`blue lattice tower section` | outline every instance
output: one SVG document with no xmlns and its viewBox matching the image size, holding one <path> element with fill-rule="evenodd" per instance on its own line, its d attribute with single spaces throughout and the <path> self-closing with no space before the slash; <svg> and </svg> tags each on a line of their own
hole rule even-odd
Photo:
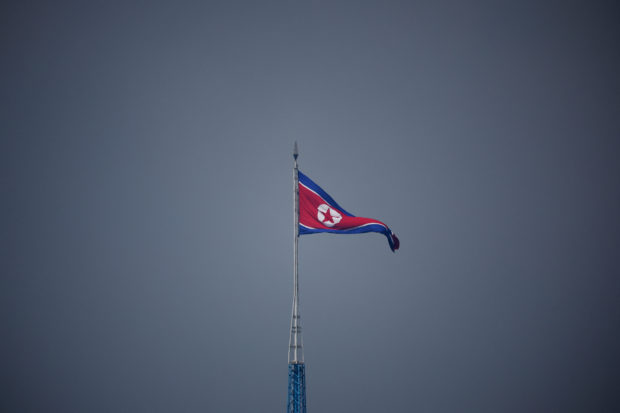
<svg viewBox="0 0 620 413">
<path fill-rule="evenodd" d="M 299 363 L 297 364 L 289 364 L 288 369 L 288 390 L 287 413 L 306 413 L 305 363 Z"/>
<path fill-rule="evenodd" d="M 306 391 L 305 368 L 303 350 L 302 332 L 299 309 L 298 257 L 299 219 L 299 197 L 297 157 L 298 157 L 297 143 L 295 143 L 293 156 L 294 158 L 294 172 L 293 176 L 294 186 L 294 286 L 288 358 L 288 384 L 287 413 L 306 413 Z"/>
</svg>

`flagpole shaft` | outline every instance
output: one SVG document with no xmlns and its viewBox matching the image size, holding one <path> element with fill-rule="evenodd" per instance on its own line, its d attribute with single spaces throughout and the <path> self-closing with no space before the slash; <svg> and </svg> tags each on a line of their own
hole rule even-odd
<svg viewBox="0 0 620 413">
<path fill-rule="evenodd" d="M 294 364 L 303 363 L 303 347 L 301 335 L 301 326 L 299 310 L 299 291 L 298 268 L 298 250 L 299 228 L 299 193 L 297 156 L 298 158 L 297 144 L 295 143 L 294 151 L 293 155 L 294 159 L 293 180 L 294 186 L 294 274 L 294 283 L 293 304 L 291 322 L 291 332 L 289 344 L 289 362 Z"/>
<path fill-rule="evenodd" d="M 294 166 L 294 200 L 295 204 L 294 225 L 294 297 L 295 305 L 294 316 L 296 319 L 297 328 L 299 328 L 299 290 L 298 267 L 298 253 L 299 227 L 298 223 L 299 217 L 299 198 L 298 175 L 298 170 L 297 159 L 295 159 Z M 297 342 L 300 334 L 295 334 L 295 349 L 294 360 L 299 362 L 298 354 L 299 346 L 302 344 Z"/>
</svg>

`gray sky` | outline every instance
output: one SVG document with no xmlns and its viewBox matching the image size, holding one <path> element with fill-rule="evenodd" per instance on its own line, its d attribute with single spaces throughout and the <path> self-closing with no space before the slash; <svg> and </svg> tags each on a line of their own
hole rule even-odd
<svg viewBox="0 0 620 413">
<path fill-rule="evenodd" d="M 118 2 L 3 2 L 0 11 L 1 78 L 0 173 L 2 191 L 0 245 L 0 410 L 14 412 L 208 412 L 285 411 L 289 322 L 292 293 L 292 144 L 300 142 L 300 168 L 349 211 L 386 222 L 401 239 L 401 250 L 392 254 L 383 235 L 311 235 L 300 238 L 300 276 L 309 412 L 603 412 L 620 410 L 620 253 L 619 139 L 620 135 L 620 14 L 613 2 Z"/>
</svg>

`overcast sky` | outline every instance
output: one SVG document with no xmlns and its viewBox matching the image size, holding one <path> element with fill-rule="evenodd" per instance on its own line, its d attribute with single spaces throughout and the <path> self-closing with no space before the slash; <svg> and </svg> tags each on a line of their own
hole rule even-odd
<svg viewBox="0 0 620 413">
<path fill-rule="evenodd" d="M 614 2 L 311 1 L 259 2 L 7 2 L 0 5 L 0 178 L 2 193 L 0 208 L 0 411 L 15 412 L 284 412 L 286 407 L 288 339 L 293 282 L 292 146 L 298 140 L 300 168 L 352 214 L 383 220 L 400 237 L 401 249 L 393 255 L 383 235 L 309 235 L 300 237 L 300 290 L 309 412 L 608 412 L 620 410 L 620 25 L 620 13 Z"/>
</svg>

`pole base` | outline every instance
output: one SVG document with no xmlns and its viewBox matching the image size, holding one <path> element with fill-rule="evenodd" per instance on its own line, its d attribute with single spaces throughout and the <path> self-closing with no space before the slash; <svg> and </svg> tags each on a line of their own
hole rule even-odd
<svg viewBox="0 0 620 413">
<path fill-rule="evenodd" d="M 306 393 L 305 370 L 305 363 L 292 363 L 288 365 L 288 390 L 287 413 L 306 413 Z"/>
</svg>

